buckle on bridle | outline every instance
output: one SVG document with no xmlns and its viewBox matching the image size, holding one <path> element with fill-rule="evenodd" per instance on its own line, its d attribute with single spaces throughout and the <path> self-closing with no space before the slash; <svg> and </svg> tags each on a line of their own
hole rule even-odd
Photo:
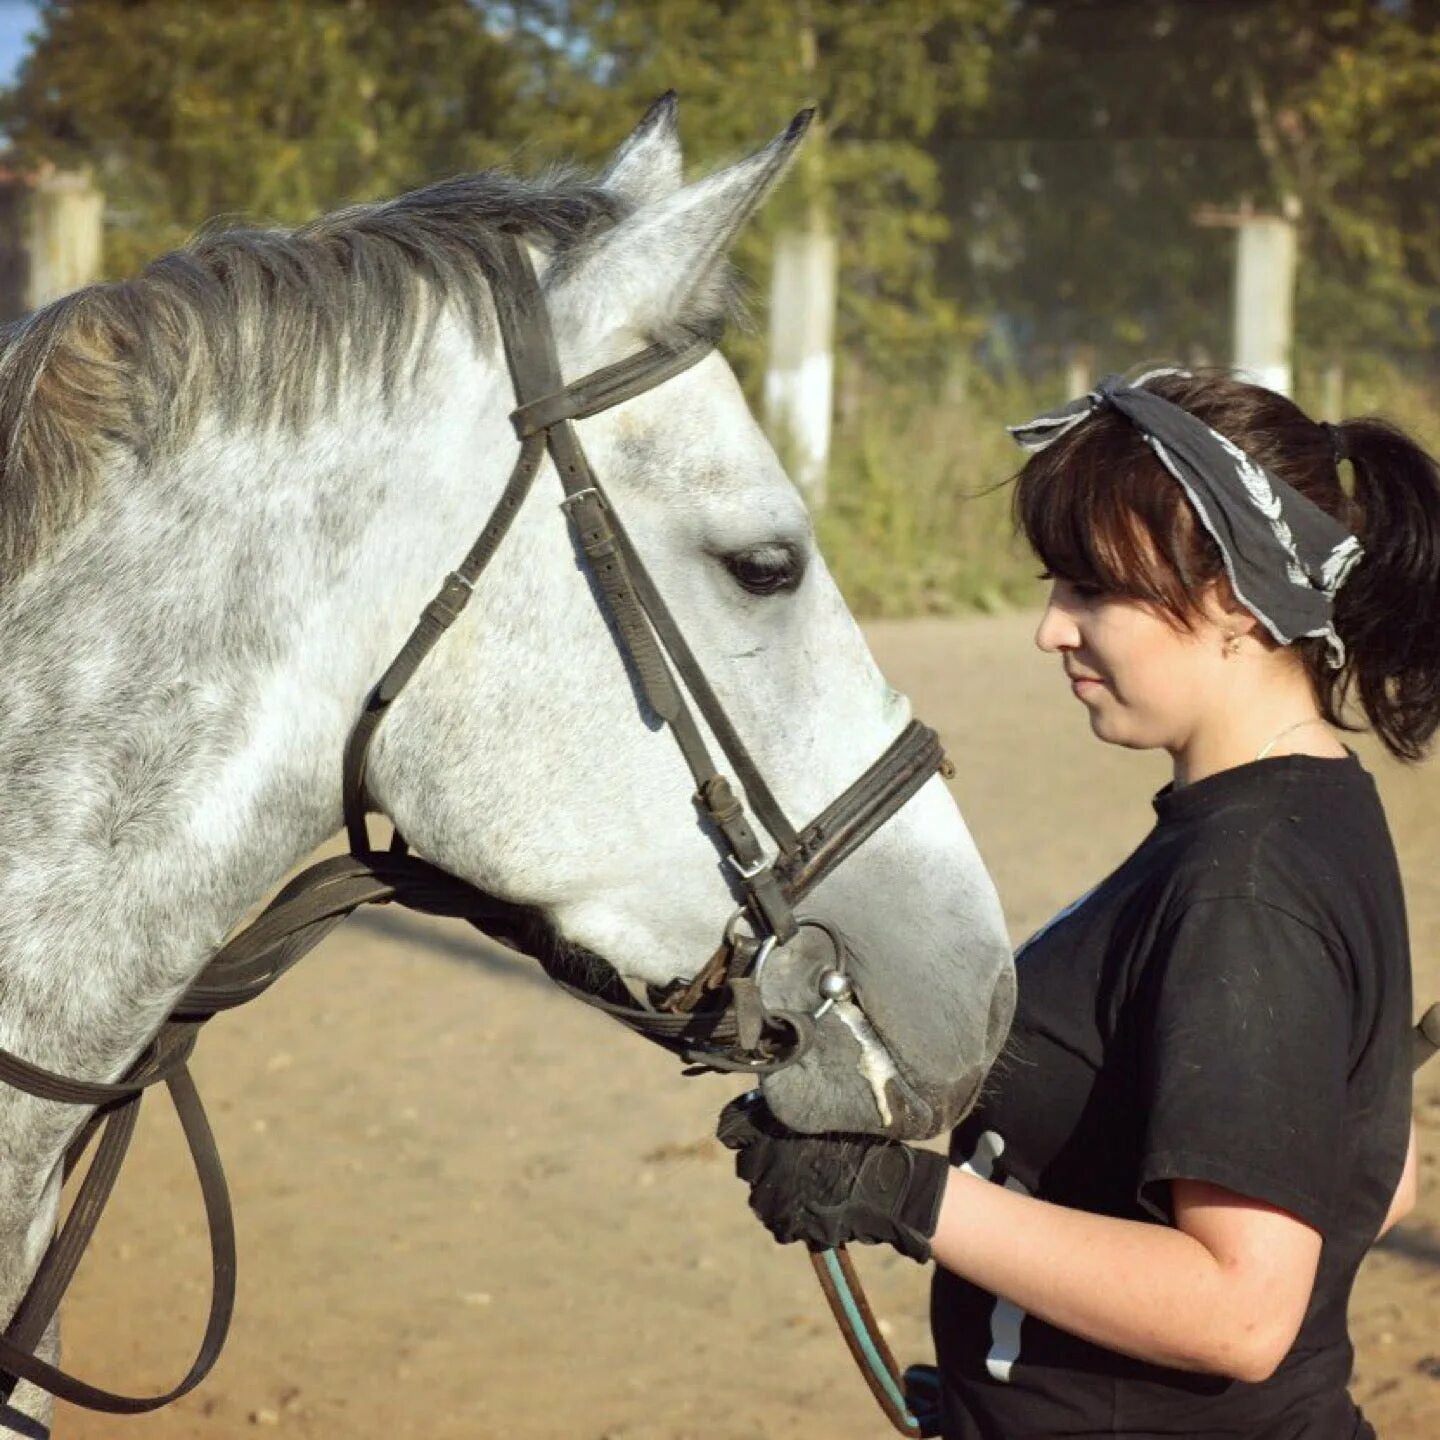
<svg viewBox="0 0 1440 1440">
<path fill-rule="evenodd" d="M 748 883 L 754 880 L 764 873 L 773 863 L 771 859 L 763 855 L 752 866 L 746 866 L 735 854 L 731 853 L 724 856 L 725 860 L 742 880 Z"/>
<path fill-rule="evenodd" d="M 590 485 L 569 492 L 560 500 L 560 508 L 568 512 L 571 507 L 585 500 L 589 497 L 593 497 L 594 501 L 603 506 L 605 497 L 596 485 Z"/>
</svg>

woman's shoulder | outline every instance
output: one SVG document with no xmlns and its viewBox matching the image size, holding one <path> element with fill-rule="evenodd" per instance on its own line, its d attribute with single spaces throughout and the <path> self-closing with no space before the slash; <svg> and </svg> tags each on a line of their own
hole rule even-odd
<svg viewBox="0 0 1440 1440">
<path fill-rule="evenodd" d="M 1374 782 L 1354 755 L 1338 759 L 1295 754 L 1232 768 L 1180 791 L 1163 792 L 1155 799 L 1160 818 L 1155 837 L 1168 854 L 1170 874 L 1167 889 L 1171 910 L 1225 898 L 1276 907 L 1334 939 L 1342 939 L 1352 927 L 1359 900 L 1387 899 L 1402 906 L 1398 866 Z"/>
</svg>

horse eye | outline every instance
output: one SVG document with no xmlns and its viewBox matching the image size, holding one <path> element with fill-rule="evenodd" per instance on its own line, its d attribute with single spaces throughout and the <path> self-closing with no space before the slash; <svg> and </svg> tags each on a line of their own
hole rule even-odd
<svg viewBox="0 0 1440 1440">
<path fill-rule="evenodd" d="M 792 546 L 778 542 L 756 546 L 721 556 L 722 562 L 734 580 L 749 593 L 763 596 L 794 591 L 800 584 L 804 571 L 803 558 Z"/>
</svg>

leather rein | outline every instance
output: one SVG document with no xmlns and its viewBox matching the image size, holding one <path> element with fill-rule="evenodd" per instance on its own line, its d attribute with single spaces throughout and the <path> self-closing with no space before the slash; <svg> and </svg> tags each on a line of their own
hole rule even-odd
<svg viewBox="0 0 1440 1440">
<path fill-rule="evenodd" d="M 345 745 L 342 790 L 350 854 L 320 861 L 297 875 L 210 959 L 134 1063 L 117 1082 L 75 1081 L 0 1049 L 0 1082 L 43 1099 L 93 1109 L 63 1157 L 66 1179 L 98 1133 L 97 1149 L 69 1211 L 0 1340 L 0 1397 L 8 1398 L 21 1378 L 77 1406 L 113 1413 L 142 1413 L 160 1408 L 192 1390 L 212 1368 L 223 1346 L 235 1302 L 236 1260 L 233 1217 L 219 1153 L 187 1064 L 203 1022 L 262 994 L 359 906 L 389 903 L 462 920 L 535 955 L 557 986 L 701 1069 L 767 1074 L 799 1060 L 813 1044 L 816 1024 L 835 1003 L 851 998 L 844 939 L 822 921 L 796 912 L 796 904 L 948 764 L 934 731 L 913 720 L 860 778 L 804 828 L 793 827 L 719 702 L 586 459 L 573 423 L 630 399 L 688 369 L 713 350 L 719 332 L 711 331 L 678 346 L 656 345 L 565 385 L 543 295 L 520 234 L 506 231 L 491 289 L 517 406 L 511 417 L 521 447 L 515 465 L 479 537 L 443 585 L 370 695 Z M 695 978 L 635 994 L 605 962 L 588 958 L 583 975 L 572 972 L 541 942 L 543 923 L 530 908 L 495 897 L 410 853 L 399 831 L 388 851 L 372 849 L 366 825 L 369 746 L 391 705 L 465 606 L 524 503 L 547 452 L 562 483 L 564 510 L 626 665 L 646 705 L 672 732 L 694 779 L 696 804 L 723 848 L 739 904 L 719 948 Z M 147 1089 L 162 1083 L 169 1089 L 197 1172 L 210 1233 L 212 1301 L 197 1355 L 183 1378 L 163 1395 L 131 1396 L 107 1391 L 63 1371 L 36 1355 L 112 1191 Z M 816 1254 L 816 1270 L 870 1386 L 898 1430 L 915 1435 L 893 1359 L 875 1330 L 843 1251 Z M 823 932 L 833 948 L 832 964 L 820 975 L 814 1010 L 769 1010 L 760 996 L 759 975 L 770 953 L 808 926 Z M 744 790 L 744 801 L 713 760 L 687 693 Z M 773 858 L 761 847 L 744 802 L 776 845 Z M 863 1317 L 860 1335 L 846 1317 L 858 1308 Z"/>
</svg>

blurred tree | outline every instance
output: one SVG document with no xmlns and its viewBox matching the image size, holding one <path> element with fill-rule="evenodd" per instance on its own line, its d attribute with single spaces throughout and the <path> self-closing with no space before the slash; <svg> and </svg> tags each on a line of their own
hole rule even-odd
<svg viewBox="0 0 1440 1440">
<path fill-rule="evenodd" d="M 548 158 L 601 159 L 658 93 L 676 87 L 690 160 L 701 169 L 748 150 L 805 103 L 820 103 L 821 125 L 802 150 L 799 172 L 739 243 L 741 267 L 763 279 L 770 236 L 820 214 L 840 240 L 840 349 L 875 370 L 914 370 L 973 336 L 1039 351 L 1096 347 L 1117 359 L 1151 354 L 1227 357 L 1231 235 L 1194 228 L 1199 205 L 1298 206 L 1303 227 L 1298 340 L 1303 354 L 1326 360 L 1361 348 L 1433 345 L 1440 280 L 1440 6 L 1426 0 L 1108 0 L 800 0 L 786 8 L 761 0 L 60 0 L 43 0 L 37 45 L 0 107 L 18 163 L 93 164 L 111 201 L 107 271 L 124 274 L 219 213 L 291 223 L 333 206 L 515 157 L 527 169 Z M 742 360 L 759 352 L 759 336 L 733 344 Z"/>
<path fill-rule="evenodd" d="M 442 175 L 480 167 L 507 156 L 517 129 L 515 56 L 467 0 L 187 0 L 45 0 L 39 11 L 39 41 L 0 104 L 0 115 L 21 166 L 43 159 L 94 166 L 111 203 L 106 268 L 111 275 L 131 273 L 153 255 L 182 242 L 196 227 L 225 212 L 261 222 L 295 223 L 342 203 L 387 195 Z"/>
<path fill-rule="evenodd" d="M 936 248 L 947 232 L 936 157 L 927 142 L 940 117 L 984 104 L 993 47 L 1006 15 L 992 0 L 807 0 L 781 7 L 764 0 L 518 0 L 486 9 L 533 52 L 548 153 L 598 159 L 656 94 L 678 90 L 688 161 L 703 169 L 752 149 L 804 105 L 819 104 L 819 123 L 801 151 L 797 174 L 742 237 L 736 251 L 742 270 L 762 275 L 769 238 L 780 228 L 813 223 L 805 211 L 820 208 L 839 239 L 839 337 L 842 348 L 884 368 L 934 359 L 938 342 L 951 342 L 961 329 L 961 312 L 935 285 Z"/>
<path fill-rule="evenodd" d="M 1194 357 L 1227 358 L 1232 235 L 1193 228 L 1201 205 L 1287 211 L 1301 217 L 1301 264 L 1296 346 L 1317 358 L 1361 346 L 1400 347 L 1433 344 L 1436 289 L 1437 121 L 1440 117 L 1439 6 L 1418 0 L 1062 0 L 1016 0 L 1007 44 L 991 73 L 991 102 L 981 113 L 949 113 L 937 133 L 947 201 L 956 224 L 946 259 L 946 280 L 1006 317 L 1030 349 L 1038 338 L 1061 350 L 1093 346 L 1127 358 L 1174 352 L 1181 336 Z"/>
<path fill-rule="evenodd" d="M 1377 340 L 1395 348 L 1432 349 L 1440 338 L 1440 6 L 1417 3 L 1349 7 L 1368 14 L 1365 22 L 1341 33 L 1328 59 L 1278 126 L 1277 143 L 1301 155 L 1301 193 L 1310 208 L 1314 263 L 1302 272 L 1302 299 L 1311 319 L 1303 337 L 1311 352 L 1334 363 Z"/>
</svg>

